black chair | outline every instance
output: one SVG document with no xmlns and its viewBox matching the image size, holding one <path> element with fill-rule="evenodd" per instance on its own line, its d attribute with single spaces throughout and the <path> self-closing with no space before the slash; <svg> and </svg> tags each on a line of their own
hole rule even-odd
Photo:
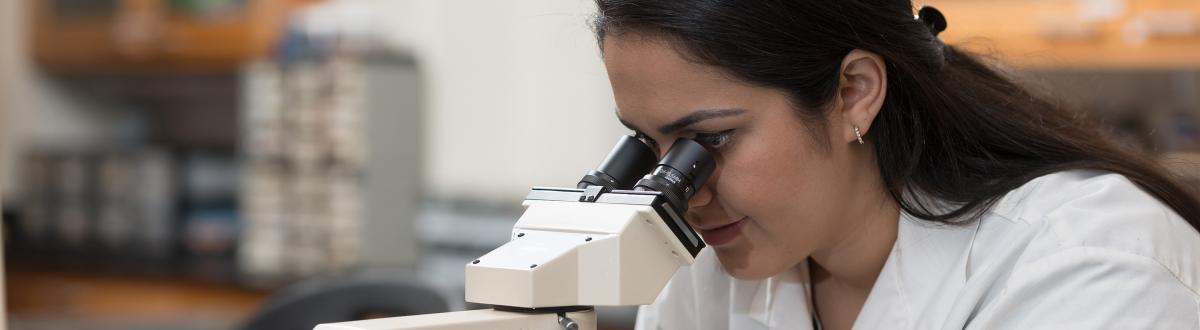
<svg viewBox="0 0 1200 330">
<path fill-rule="evenodd" d="M 267 299 L 260 311 L 242 327 L 246 330 L 291 330 L 312 329 L 318 324 L 359 320 L 368 318 L 389 317 L 448 312 L 449 308 L 445 298 L 427 285 L 410 277 L 394 276 L 368 276 L 360 274 L 343 277 L 305 281 L 288 287 Z"/>
</svg>

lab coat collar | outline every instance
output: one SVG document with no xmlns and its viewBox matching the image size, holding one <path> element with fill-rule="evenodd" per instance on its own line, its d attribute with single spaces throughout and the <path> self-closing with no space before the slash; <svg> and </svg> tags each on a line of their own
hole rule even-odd
<svg viewBox="0 0 1200 330">
<path fill-rule="evenodd" d="M 936 301 L 953 301 L 955 297 L 946 295 L 959 291 L 966 283 L 969 251 L 978 227 L 977 222 L 950 225 L 923 220 L 902 212 L 899 219 L 897 240 L 856 321 L 856 326 L 895 328 L 939 328 L 941 324 L 921 324 L 930 321 L 940 322 L 946 320 L 917 320 L 915 315 L 946 315 L 954 304 L 930 304 Z M 746 310 L 731 311 L 733 315 L 745 315 L 749 320 L 767 328 L 812 329 L 813 307 L 810 303 L 811 285 L 807 263 L 802 262 L 791 270 L 765 280 L 753 281 L 735 280 L 731 297 L 746 297 L 750 300 L 731 306 L 746 306 Z M 805 306 L 797 310 L 784 310 L 773 306 Z M 736 292 L 754 292 L 748 296 Z M 740 322 L 732 321 L 731 326 L 736 326 Z"/>
<path fill-rule="evenodd" d="M 941 322 L 946 320 L 917 320 L 915 315 L 946 315 L 954 304 L 931 304 L 937 301 L 953 301 L 956 297 L 950 296 L 965 286 L 967 278 L 967 268 L 971 246 L 978 229 L 978 221 L 958 224 L 949 224 L 923 220 L 902 211 L 899 221 L 896 242 L 856 321 L 855 325 L 882 326 L 889 328 L 940 328 L 940 324 L 922 324 L 929 321 Z"/>
<path fill-rule="evenodd" d="M 802 262 L 791 270 L 764 280 L 756 281 L 735 280 L 734 290 L 754 293 L 747 304 L 733 304 L 733 306 L 749 306 L 743 311 L 735 311 L 734 315 L 745 315 L 751 320 L 769 329 L 785 328 L 790 329 L 811 329 L 813 314 L 812 306 L 808 303 L 811 291 L 811 285 L 807 263 Z M 794 310 L 775 308 L 775 306 L 804 306 L 805 308 Z M 734 294 L 730 296 L 737 297 L 741 295 Z M 734 321 L 734 328 L 739 328 Z"/>
</svg>

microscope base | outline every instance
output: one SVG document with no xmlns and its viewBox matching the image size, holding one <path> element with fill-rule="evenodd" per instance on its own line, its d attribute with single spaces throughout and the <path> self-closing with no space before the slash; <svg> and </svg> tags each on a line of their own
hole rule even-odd
<svg viewBox="0 0 1200 330">
<path fill-rule="evenodd" d="M 317 325 L 314 330 L 441 330 L 445 329 L 468 330 L 517 329 L 536 330 L 563 330 L 564 326 L 560 324 L 558 314 L 552 313 L 541 313 L 537 314 L 500 311 L 492 309 L 477 310 L 387 318 L 323 324 Z M 585 311 L 565 313 L 567 317 L 575 321 L 578 326 L 577 330 L 596 330 L 596 314 L 594 309 Z"/>
</svg>

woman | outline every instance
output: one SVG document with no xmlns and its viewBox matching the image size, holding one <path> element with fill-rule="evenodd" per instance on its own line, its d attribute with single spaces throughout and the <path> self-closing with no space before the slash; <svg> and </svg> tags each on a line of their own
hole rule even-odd
<svg viewBox="0 0 1200 330">
<path fill-rule="evenodd" d="M 680 270 L 655 303 L 640 310 L 638 328 L 691 329 L 917 328 L 921 329 L 1098 328 L 1200 328 L 1200 236 L 1194 228 L 1200 220 L 1200 204 L 1146 157 L 1115 146 L 1079 116 L 1021 86 L 973 56 L 936 38 L 947 22 L 934 8 L 922 8 L 915 19 L 910 1 L 738 0 L 599 0 L 595 26 L 622 123 L 663 152 L 675 138 L 686 137 L 702 142 L 717 156 L 717 171 L 689 203 L 688 220 L 710 244 L 693 265 Z"/>
</svg>

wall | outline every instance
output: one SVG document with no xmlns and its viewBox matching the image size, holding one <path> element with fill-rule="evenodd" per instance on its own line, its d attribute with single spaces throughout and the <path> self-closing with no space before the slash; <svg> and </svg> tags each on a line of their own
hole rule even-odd
<svg viewBox="0 0 1200 330">
<path fill-rule="evenodd" d="M 372 30 L 392 47 L 406 50 L 415 55 L 425 83 L 425 185 L 429 197 L 479 200 L 516 205 L 531 186 L 573 186 L 584 173 L 598 165 L 620 134 L 627 133 L 616 120 L 611 93 L 596 44 L 587 23 L 595 5 L 589 0 L 531 0 L 509 1 L 468 0 L 420 0 L 343 1 L 339 3 L 367 7 L 376 17 L 353 28 Z"/>
<path fill-rule="evenodd" d="M 431 83 L 427 170 L 433 194 L 495 196 L 517 201 L 534 185 L 573 186 L 586 171 L 595 167 L 623 131 L 617 122 L 606 75 L 593 37 L 586 24 L 590 1 L 456 1 L 447 3 L 441 25 L 440 43 L 429 48 L 429 77 L 439 79 Z"/>
</svg>

